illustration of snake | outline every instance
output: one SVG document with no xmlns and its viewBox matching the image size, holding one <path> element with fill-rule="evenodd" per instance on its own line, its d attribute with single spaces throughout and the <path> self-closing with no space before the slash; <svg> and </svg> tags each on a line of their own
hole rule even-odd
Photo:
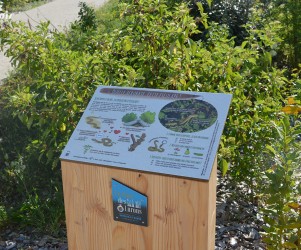
<svg viewBox="0 0 301 250">
<path fill-rule="evenodd" d="M 159 147 L 158 148 L 158 144 L 159 140 L 154 140 L 154 146 L 152 146 L 148 147 L 148 150 L 151 151 L 164 152 L 165 150 L 165 149 L 161 147 L 168 142 L 166 140 L 165 141 L 164 139 Z"/>
<path fill-rule="evenodd" d="M 104 146 L 108 146 L 109 147 L 113 145 L 112 140 L 109 138 L 102 138 L 101 140 L 93 139 L 92 140 L 92 141 L 96 141 L 95 142 L 103 144 Z"/>
<path fill-rule="evenodd" d="M 99 129 L 101 128 L 100 124 L 101 126 L 99 119 L 98 121 L 98 117 L 91 116 L 87 116 L 89 117 L 86 117 L 86 123 L 92 126 L 94 128 Z"/>
<path fill-rule="evenodd" d="M 193 114 L 189 115 L 189 116 L 178 121 L 174 121 L 174 120 L 167 123 L 166 125 L 171 127 L 180 126 L 184 125 L 192 119 L 195 118 L 199 117 L 198 116 L 197 114 Z"/>
<path fill-rule="evenodd" d="M 198 115 L 197 114 L 193 114 L 191 115 L 190 115 L 186 118 L 185 119 L 181 119 L 179 122 L 179 125 L 183 125 L 190 121 L 192 119 L 198 117 Z"/>
</svg>

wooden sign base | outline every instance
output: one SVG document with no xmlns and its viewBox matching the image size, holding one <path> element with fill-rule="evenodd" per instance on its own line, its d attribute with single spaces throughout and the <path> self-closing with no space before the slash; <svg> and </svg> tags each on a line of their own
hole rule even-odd
<svg viewBox="0 0 301 250">
<path fill-rule="evenodd" d="M 216 159 L 215 161 L 209 181 L 205 181 L 124 169 L 67 161 L 63 160 L 62 165 L 62 171 L 68 240 L 68 248 L 72 250 L 197 250 L 213 250 L 215 243 L 216 197 Z M 113 217 L 111 182 L 113 178 L 148 196 L 148 226 L 146 227 L 115 221 Z"/>
</svg>

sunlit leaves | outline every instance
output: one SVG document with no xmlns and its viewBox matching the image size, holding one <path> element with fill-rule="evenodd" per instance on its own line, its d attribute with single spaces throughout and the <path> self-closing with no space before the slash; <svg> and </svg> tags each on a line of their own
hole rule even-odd
<svg viewBox="0 0 301 250">
<path fill-rule="evenodd" d="M 271 226 L 266 229 L 266 236 L 264 239 L 272 249 L 284 247 L 288 249 L 299 249 L 294 241 L 300 236 L 301 224 L 300 194 L 297 188 L 300 184 L 298 180 L 298 176 L 300 169 L 301 146 L 298 137 L 300 134 L 300 123 L 296 123 L 293 127 L 287 115 L 282 120 L 273 122 L 272 125 L 276 132 L 275 137 L 270 144 L 266 146 L 266 152 L 268 157 L 272 161 L 273 165 L 263 173 L 263 187 L 261 188 L 263 204 L 261 211 L 263 213 L 265 222 Z M 267 218 L 274 218 L 271 220 Z"/>
</svg>

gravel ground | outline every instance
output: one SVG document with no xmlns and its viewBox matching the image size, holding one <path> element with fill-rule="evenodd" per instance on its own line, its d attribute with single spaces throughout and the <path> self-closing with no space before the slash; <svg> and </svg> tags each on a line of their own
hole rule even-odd
<svg viewBox="0 0 301 250">
<path fill-rule="evenodd" d="M 243 183 L 233 185 L 233 183 L 227 179 L 218 178 L 217 193 L 216 235 L 215 250 L 225 250 L 223 249 L 240 250 L 250 249 L 257 250 L 264 250 L 265 248 L 264 244 L 262 243 L 260 233 L 263 222 L 258 215 L 258 207 L 246 199 L 244 194 L 249 192 L 247 185 Z M 66 231 L 63 229 L 60 236 L 56 238 L 49 235 L 38 234 L 34 233 L 34 229 L 26 229 L 22 231 L 18 230 L 8 229 L 0 233 L 0 250 L 6 250 L 10 249 L 15 250 L 67 250 L 68 248 L 66 236 Z"/>
<path fill-rule="evenodd" d="M 217 193 L 216 227 L 216 233 L 215 250 L 231 249 L 236 250 L 250 249 L 257 250 L 262 250 L 266 248 L 262 241 L 260 234 L 263 223 L 264 224 L 262 219 L 258 212 L 258 207 L 247 199 L 247 195 L 250 191 L 248 185 L 245 183 L 235 183 L 235 184 L 226 178 L 218 178 Z"/>
<path fill-rule="evenodd" d="M 66 27 L 73 21 L 77 19 L 79 10 L 79 6 L 78 6 L 80 2 L 85 2 L 93 7 L 98 7 L 107 0 L 52 0 L 52 1 L 36 8 L 26 11 L 17 13 L 13 13 L 12 20 L 17 21 L 23 21 L 27 23 L 29 22 L 32 27 L 35 27 L 40 21 L 44 21 L 49 20 L 53 29 L 63 30 Z M 12 69 L 9 58 L 6 57 L 3 52 L 0 52 L 0 81 L 6 78 Z"/>
</svg>

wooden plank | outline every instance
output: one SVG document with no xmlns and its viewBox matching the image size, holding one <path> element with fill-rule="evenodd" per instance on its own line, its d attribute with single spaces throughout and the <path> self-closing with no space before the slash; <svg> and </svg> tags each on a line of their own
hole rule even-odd
<svg viewBox="0 0 301 250">
<path fill-rule="evenodd" d="M 68 248 L 74 250 L 97 250 L 101 249 L 108 250 L 181 250 L 214 250 L 215 234 L 216 194 L 216 160 L 209 181 L 203 181 L 129 170 L 110 167 L 85 164 L 76 162 L 62 161 L 62 170 L 68 241 Z M 114 221 L 113 216 L 111 189 L 111 182 L 112 178 L 148 196 L 148 204 L 149 226 L 145 227 Z"/>
</svg>

